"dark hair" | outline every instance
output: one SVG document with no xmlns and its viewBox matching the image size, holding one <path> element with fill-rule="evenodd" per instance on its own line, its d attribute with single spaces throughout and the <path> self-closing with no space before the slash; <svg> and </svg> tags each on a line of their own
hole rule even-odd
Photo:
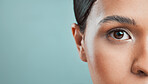
<svg viewBox="0 0 148 84">
<path fill-rule="evenodd" d="M 91 9 L 93 4 L 96 0 L 73 0 L 74 4 L 74 9 L 75 17 L 77 22 L 80 27 L 80 31 L 83 33 L 84 33 L 86 25 L 86 21 Z"/>
</svg>

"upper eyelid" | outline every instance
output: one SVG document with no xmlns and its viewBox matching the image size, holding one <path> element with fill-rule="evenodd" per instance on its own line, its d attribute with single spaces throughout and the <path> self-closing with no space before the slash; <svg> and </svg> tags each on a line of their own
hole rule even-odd
<svg viewBox="0 0 148 84">
<path fill-rule="evenodd" d="M 115 28 L 113 28 L 107 31 L 108 35 L 109 34 L 113 32 L 118 30 L 122 30 L 126 32 L 127 33 L 129 33 L 127 28 L 119 27 Z"/>
</svg>

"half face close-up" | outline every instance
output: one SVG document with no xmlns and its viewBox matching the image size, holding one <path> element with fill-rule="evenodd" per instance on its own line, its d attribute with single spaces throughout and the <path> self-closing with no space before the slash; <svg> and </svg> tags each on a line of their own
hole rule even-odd
<svg viewBox="0 0 148 84">
<path fill-rule="evenodd" d="M 75 24 L 75 22 L 72 26 L 72 31 L 81 60 L 88 63 L 89 70 L 92 78 L 93 84 L 148 84 L 148 0 L 97 0 L 93 2 L 91 9 L 87 18 L 86 23 L 84 23 L 85 26 L 78 25 L 81 23 Z M 80 31 L 83 30 L 80 28 L 84 28 L 84 32 Z M 85 0 L 88 1 L 90 0 Z"/>
</svg>

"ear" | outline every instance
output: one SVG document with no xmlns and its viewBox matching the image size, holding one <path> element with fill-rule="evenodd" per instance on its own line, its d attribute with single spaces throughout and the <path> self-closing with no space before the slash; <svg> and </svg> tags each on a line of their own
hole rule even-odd
<svg viewBox="0 0 148 84">
<path fill-rule="evenodd" d="M 87 62 L 86 53 L 85 55 L 84 46 L 83 36 L 85 36 L 80 32 L 80 28 L 79 25 L 78 25 L 74 23 L 73 22 L 71 29 L 72 27 L 72 33 L 75 40 L 76 45 L 79 53 L 80 59 L 85 62 Z"/>
</svg>

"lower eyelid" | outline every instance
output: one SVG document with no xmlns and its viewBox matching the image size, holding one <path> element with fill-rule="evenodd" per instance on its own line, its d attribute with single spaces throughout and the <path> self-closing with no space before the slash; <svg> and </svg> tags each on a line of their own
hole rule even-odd
<svg viewBox="0 0 148 84">
<path fill-rule="evenodd" d="M 113 43 L 121 43 L 130 42 L 131 40 L 132 39 L 124 40 L 117 40 L 113 38 L 110 36 L 106 38 L 109 39 L 107 40 Z"/>
</svg>

